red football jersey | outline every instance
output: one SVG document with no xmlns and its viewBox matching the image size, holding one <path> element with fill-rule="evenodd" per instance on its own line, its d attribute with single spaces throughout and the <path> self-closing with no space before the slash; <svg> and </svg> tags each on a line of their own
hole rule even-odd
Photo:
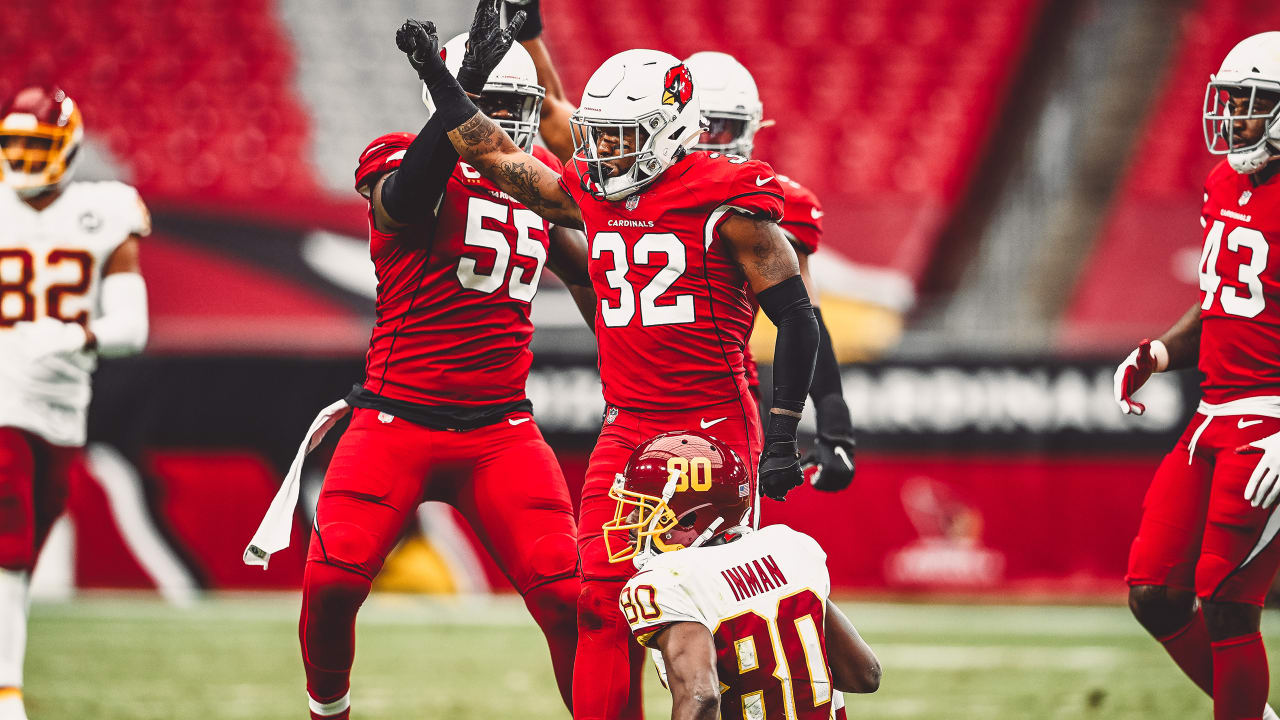
<svg viewBox="0 0 1280 720">
<path fill-rule="evenodd" d="M 414 225 L 392 234 L 378 232 L 370 215 L 370 250 L 377 276 L 376 320 L 366 360 L 365 389 L 386 398 L 428 405 L 479 406 L 523 400 L 532 354 L 528 348 L 533 329 L 530 319 L 531 303 L 547 258 L 549 224 L 492 184 L 471 166 L 459 161 L 448 181 L 434 223 Z M 535 146 L 533 154 L 555 170 L 562 166 L 546 149 Z"/>
<path fill-rule="evenodd" d="M 733 211 L 780 220 L 783 206 L 782 187 L 768 164 L 714 153 L 694 152 L 668 169 L 641 193 L 617 202 L 600 201 L 584 190 L 579 163 L 570 163 L 560 182 L 581 208 L 590 247 L 589 271 L 600 303 L 595 325 L 604 398 L 610 404 L 639 411 L 698 407 L 737 400 L 747 392 L 744 367 L 744 351 L 754 314 L 744 275 L 719 237 L 720 223 Z"/>
<path fill-rule="evenodd" d="M 1280 180 L 1275 179 L 1255 188 L 1249 175 L 1236 174 L 1224 160 L 1211 172 L 1206 183 L 1202 220 L 1205 229 L 1203 250 L 1199 268 L 1202 328 L 1200 343 L 1199 368 L 1205 377 L 1202 386 L 1204 400 L 1214 404 L 1250 396 L 1280 394 L 1280 257 L 1271 257 L 1270 240 L 1280 241 Z"/>
<path fill-rule="evenodd" d="M 798 253 L 809 255 L 817 252 L 822 232 L 822 223 L 823 211 L 815 194 L 803 185 L 784 175 L 779 175 L 784 197 L 783 217 L 779 224 L 784 233 L 796 248 Z M 745 366 L 749 386 L 754 387 L 759 385 L 758 370 L 748 345 L 746 353 Z"/>
</svg>

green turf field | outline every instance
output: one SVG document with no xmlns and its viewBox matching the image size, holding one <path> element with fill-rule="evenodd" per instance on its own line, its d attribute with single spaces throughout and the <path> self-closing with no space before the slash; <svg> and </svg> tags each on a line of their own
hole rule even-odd
<svg viewBox="0 0 1280 720">
<path fill-rule="evenodd" d="M 1209 718 L 1211 706 L 1119 607 L 972 606 L 840 603 L 877 651 L 884 667 L 882 687 L 875 695 L 850 697 L 850 718 L 992 719 L 1005 718 Z M 307 718 L 304 685 L 296 638 L 297 599 L 288 595 L 210 598 L 189 609 L 170 608 L 150 596 L 84 598 L 68 604 L 37 604 L 32 610 L 26 696 L 31 720 L 111 720 L 243 718 L 266 720 Z M 374 596 L 361 613 L 353 688 L 354 717 L 364 719 L 446 718 L 451 720 L 564 718 L 539 633 L 520 605 L 509 598 L 445 601 L 403 596 Z M 668 718 L 669 704 L 656 680 L 647 685 L 648 718 Z M 1280 620 L 1268 614 L 1270 647 L 1280 647 Z"/>
</svg>

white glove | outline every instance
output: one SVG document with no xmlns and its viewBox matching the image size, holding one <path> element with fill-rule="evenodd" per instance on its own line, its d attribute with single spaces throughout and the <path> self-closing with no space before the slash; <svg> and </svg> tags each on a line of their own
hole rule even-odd
<svg viewBox="0 0 1280 720">
<path fill-rule="evenodd" d="M 1244 497 L 1253 507 L 1270 508 L 1280 495 L 1280 433 L 1276 433 L 1253 442 L 1249 446 L 1260 448 L 1263 452 L 1260 460 L 1250 476 L 1244 492 Z"/>
<path fill-rule="evenodd" d="M 66 355 L 83 349 L 87 340 L 85 329 L 77 323 L 67 323 L 54 318 L 45 317 L 33 322 L 19 322 L 13 326 L 13 337 L 22 353 L 32 360 L 37 360 L 56 355 Z"/>
<path fill-rule="evenodd" d="M 1147 381 L 1153 372 L 1163 372 L 1168 366 L 1168 350 L 1160 340 L 1153 341 L 1143 340 L 1117 368 L 1113 377 L 1113 389 L 1114 399 L 1121 411 L 1126 414 L 1142 415 L 1146 407 L 1131 397 Z"/>
</svg>

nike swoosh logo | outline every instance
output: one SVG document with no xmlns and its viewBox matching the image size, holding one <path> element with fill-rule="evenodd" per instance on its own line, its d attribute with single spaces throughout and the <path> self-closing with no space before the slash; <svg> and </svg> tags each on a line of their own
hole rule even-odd
<svg viewBox="0 0 1280 720">
<path fill-rule="evenodd" d="M 1238 428 L 1243 429 L 1250 426 L 1262 423 L 1264 421 L 1262 420 L 1245 421 L 1243 418 L 1238 421 Z"/>
<path fill-rule="evenodd" d="M 770 176 L 763 178 L 757 176 L 754 183 L 758 186 L 763 186 L 767 183 L 774 178 L 774 176 Z"/>
<path fill-rule="evenodd" d="M 703 430 L 707 429 L 723 421 L 727 420 L 727 417 L 723 417 L 716 419 L 708 422 L 708 421 L 704 419 L 700 419 L 700 425 Z"/>
<path fill-rule="evenodd" d="M 835 453 L 844 463 L 847 469 L 853 469 L 853 463 L 845 451 L 842 447 L 836 447 L 834 450 Z"/>
<path fill-rule="evenodd" d="M 526 416 L 525 418 L 513 419 L 508 419 L 509 424 L 513 426 L 519 425 L 523 423 L 527 422 L 532 419 Z"/>
</svg>

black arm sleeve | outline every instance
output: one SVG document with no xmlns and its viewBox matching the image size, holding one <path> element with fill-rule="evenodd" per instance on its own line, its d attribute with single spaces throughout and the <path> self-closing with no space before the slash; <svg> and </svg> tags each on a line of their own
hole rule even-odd
<svg viewBox="0 0 1280 720">
<path fill-rule="evenodd" d="M 814 400 L 819 433 L 837 437 L 845 437 L 852 434 L 852 427 L 848 409 L 844 401 L 840 371 L 828 329 L 822 316 L 820 308 L 814 308 L 820 336 L 814 373 L 809 395 Z"/>
<path fill-rule="evenodd" d="M 777 328 L 773 375 L 773 407 L 798 412 L 803 410 L 806 395 L 812 382 L 819 339 L 819 327 L 801 277 L 796 275 L 759 293 L 757 297 L 761 308 Z M 798 419 L 771 413 L 767 436 L 783 434 L 794 438 Z"/>
<path fill-rule="evenodd" d="M 397 222 L 411 224 L 422 222 L 433 214 L 445 189 L 448 180 L 456 167 L 458 155 L 443 128 L 444 123 L 439 113 L 434 113 L 407 149 L 398 169 L 390 174 L 382 184 L 381 203 L 386 214 Z"/>
</svg>

